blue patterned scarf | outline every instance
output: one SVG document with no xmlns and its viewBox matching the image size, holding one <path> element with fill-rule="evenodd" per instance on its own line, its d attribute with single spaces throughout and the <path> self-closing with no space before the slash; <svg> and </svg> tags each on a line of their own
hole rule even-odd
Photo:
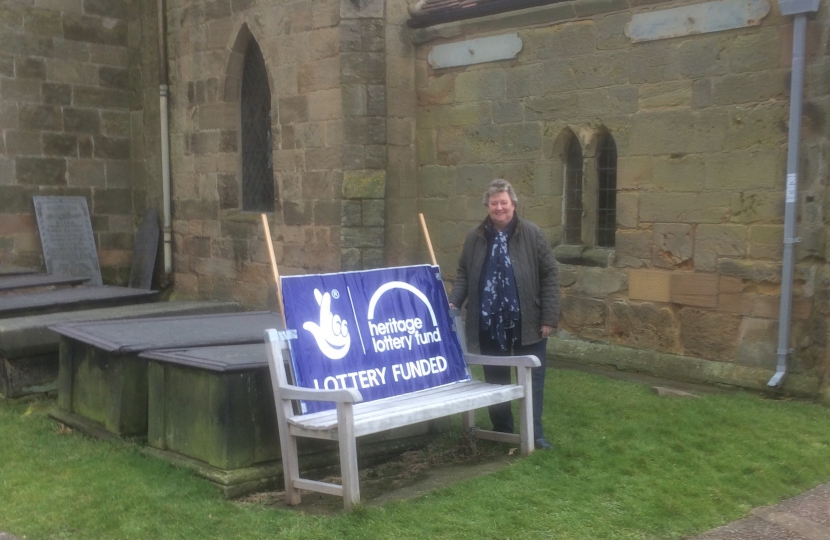
<svg viewBox="0 0 830 540">
<path fill-rule="evenodd" d="M 491 339 L 498 342 L 501 350 L 505 352 L 508 348 L 507 337 L 507 330 L 515 328 L 520 317 L 519 302 L 512 265 L 508 253 L 507 243 L 516 226 L 517 220 L 514 218 L 503 231 L 497 231 L 488 218 L 485 228 L 489 242 L 489 251 L 481 276 L 483 284 L 481 295 L 481 328 L 488 333 Z"/>
</svg>

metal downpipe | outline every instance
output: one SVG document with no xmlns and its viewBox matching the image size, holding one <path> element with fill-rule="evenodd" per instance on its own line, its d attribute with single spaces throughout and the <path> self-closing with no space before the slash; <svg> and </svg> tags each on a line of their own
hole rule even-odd
<svg viewBox="0 0 830 540">
<path fill-rule="evenodd" d="M 795 236 L 796 232 L 798 182 L 798 170 L 801 126 L 806 34 L 806 14 L 803 10 L 795 14 L 793 37 L 793 51 L 791 80 L 786 187 L 785 220 L 781 296 L 780 302 L 776 372 L 767 383 L 769 387 L 779 387 L 787 374 L 787 357 L 790 351 L 789 345 L 791 322 L 794 257 L 794 245 L 801 240 Z M 786 8 L 782 4 L 782 12 Z"/>
<path fill-rule="evenodd" d="M 172 235 L 171 202 L 170 157 L 168 113 L 168 94 L 169 88 L 168 83 L 166 25 L 165 6 L 165 0 L 158 0 L 157 4 L 158 16 L 159 44 L 159 85 L 160 113 L 161 157 L 163 192 L 163 254 L 165 276 L 169 278 L 172 273 Z"/>
</svg>

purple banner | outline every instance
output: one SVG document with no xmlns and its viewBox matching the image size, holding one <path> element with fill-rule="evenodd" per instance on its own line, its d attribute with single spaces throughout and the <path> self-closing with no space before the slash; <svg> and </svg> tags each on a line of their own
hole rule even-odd
<svg viewBox="0 0 830 540">
<path fill-rule="evenodd" d="M 283 277 L 282 281 L 287 327 L 298 331 L 298 339 L 291 342 L 292 358 L 295 379 L 298 386 L 323 389 L 358 388 L 366 402 L 468 379 L 463 353 L 449 315 L 448 300 L 436 266 L 422 265 L 345 273 Z M 331 409 L 335 404 L 326 402 L 304 402 L 303 413 Z"/>
</svg>

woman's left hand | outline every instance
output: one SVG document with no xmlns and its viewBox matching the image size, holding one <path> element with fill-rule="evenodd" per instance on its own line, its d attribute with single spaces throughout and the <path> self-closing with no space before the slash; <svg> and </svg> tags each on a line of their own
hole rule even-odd
<svg viewBox="0 0 830 540">
<path fill-rule="evenodd" d="M 542 338 L 546 338 L 550 336 L 553 332 L 555 329 L 555 327 L 545 325 L 541 325 L 541 334 Z"/>
</svg>

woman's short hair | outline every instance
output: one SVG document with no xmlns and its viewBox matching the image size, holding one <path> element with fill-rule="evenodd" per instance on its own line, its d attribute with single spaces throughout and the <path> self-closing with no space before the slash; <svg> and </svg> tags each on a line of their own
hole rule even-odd
<svg viewBox="0 0 830 540">
<path fill-rule="evenodd" d="M 518 206 L 518 200 L 517 195 L 512 185 L 507 180 L 501 179 L 494 179 L 489 185 L 483 196 L 483 205 L 488 206 L 490 196 L 503 192 L 507 192 L 514 206 Z"/>
</svg>

